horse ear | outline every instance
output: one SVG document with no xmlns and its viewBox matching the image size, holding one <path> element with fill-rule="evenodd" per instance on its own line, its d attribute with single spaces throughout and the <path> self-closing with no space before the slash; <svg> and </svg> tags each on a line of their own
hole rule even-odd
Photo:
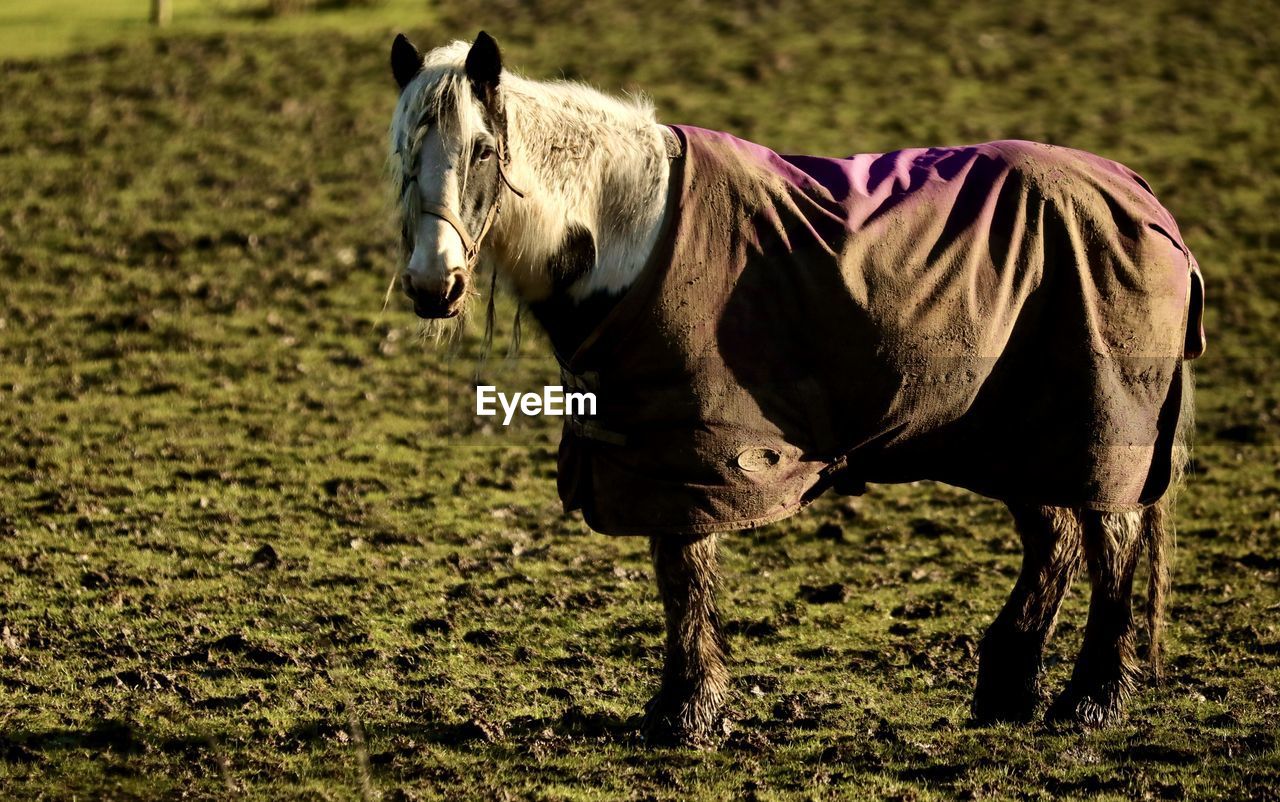
<svg viewBox="0 0 1280 802">
<path fill-rule="evenodd" d="M 422 69 L 422 57 L 417 49 L 404 34 L 400 33 L 396 36 L 391 49 L 390 61 L 393 74 L 399 86 L 402 91 Z"/>
<path fill-rule="evenodd" d="M 502 68 L 501 54 L 496 41 L 482 30 L 477 36 L 467 56 L 465 63 L 465 71 L 475 93 L 487 105 L 493 98 L 499 83 L 499 79 Z"/>
</svg>

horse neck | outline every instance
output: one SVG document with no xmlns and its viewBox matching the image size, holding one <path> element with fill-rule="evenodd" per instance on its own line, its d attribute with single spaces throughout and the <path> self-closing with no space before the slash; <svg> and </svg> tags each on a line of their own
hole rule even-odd
<svg viewBox="0 0 1280 802">
<path fill-rule="evenodd" d="M 508 198 L 494 230 L 494 254 L 498 265 L 550 336 L 559 353 L 567 358 L 641 272 L 657 242 L 665 220 L 669 167 L 664 129 L 647 112 L 584 90 L 569 90 L 565 96 L 524 91 L 517 87 L 508 93 L 507 110 L 513 182 L 525 192 L 525 198 Z"/>
</svg>

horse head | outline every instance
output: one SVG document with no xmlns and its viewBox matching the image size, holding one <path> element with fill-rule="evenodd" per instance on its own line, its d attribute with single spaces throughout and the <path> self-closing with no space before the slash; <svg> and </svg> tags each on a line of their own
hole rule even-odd
<svg viewBox="0 0 1280 802">
<path fill-rule="evenodd" d="M 402 33 L 396 37 L 391 50 L 391 67 L 401 93 L 391 131 L 396 188 L 399 196 L 404 267 L 398 277 L 405 294 L 413 301 L 415 313 L 425 319 L 453 318 L 465 311 L 481 250 L 508 190 L 519 194 L 505 174 L 507 161 L 505 110 L 500 89 L 503 62 L 496 41 L 482 31 L 472 45 L 457 42 L 422 55 Z"/>
</svg>

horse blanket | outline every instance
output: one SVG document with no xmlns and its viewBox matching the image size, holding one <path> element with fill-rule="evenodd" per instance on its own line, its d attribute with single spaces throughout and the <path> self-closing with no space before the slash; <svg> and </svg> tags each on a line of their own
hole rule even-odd
<svg viewBox="0 0 1280 802">
<path fill-rule="evenodd" d="M 1151 503 L 1167 490 L 1182 387 L 1182 361 L 1202 353 L 1203 279 L 1173 220 L 1140 176 L 1120 164 L 1081 151 L 1021 141 L 909 150 L 839 159 L 783 155 L 723 133 L 678 125 L 682 154 L 672 160 L 669 224 L 647 267 L 575 354 L 560 356 L 565 384 L 597 394 L 597 416 L 567 421 L 560 449 L 559 491 L 566 510 L 581 509 L 590 528 L 609 534 L 689 534 L 750 528 L 791 515 L 828 488 L 857 493 L 869 482 L 940 481 L 1008 501 L 1120 511 Z"/>
</svg>

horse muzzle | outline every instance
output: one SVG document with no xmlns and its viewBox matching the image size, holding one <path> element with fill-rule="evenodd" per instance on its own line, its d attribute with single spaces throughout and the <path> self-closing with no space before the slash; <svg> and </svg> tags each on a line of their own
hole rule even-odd
<svg viewBox="0 0 1280 802">
<path fill-rule="evenodd" d="M 456 269 L 449 272 L 442 280 L 434 281 L 421 278 L 415 279 L 407 271 L 401 275 L 401 282 L 405 295 L 412 300 L 415 314 L 424 319 L 443 319 L 455 317 L 460 313 L 467 293 L 469 279 L 466 271 Z"/>
</svg>

